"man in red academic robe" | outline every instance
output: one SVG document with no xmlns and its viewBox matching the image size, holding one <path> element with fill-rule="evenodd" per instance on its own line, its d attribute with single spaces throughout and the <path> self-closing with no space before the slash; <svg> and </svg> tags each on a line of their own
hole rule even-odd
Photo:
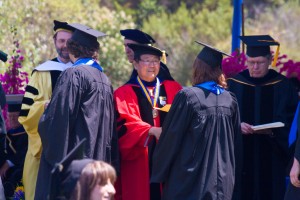
<svg viewBox="0 0 300 200">
<path fill-rule="evenodd" d="M 120 175 L 118 178 L 121 187 L 117 189 L 116 199 L 120 198 L 123 200 L 160 200 L 160 185 L 156 183 L 150 184 L 151 167 L 152 159 L 152 155 L 157 141 L 161 133 L 161 127 L 167 113 L 161 110 L 168 110 L 167 108 L 172 102 L 178 91 L 182 88 L 179 83 L 171 79 L 157 78 L 160 68 L 160 62 L 163 52 L 155 47 L 147 45 L 129 44 L 129 46 L 134 52 L 134 59 L 133 64 L 138 74 L 133 77 L 124 85 L 117 89 L 114 94 L 115 105 L 117 112 L 117 126 L 118 130 L 121 165 Z"/>
</svg>

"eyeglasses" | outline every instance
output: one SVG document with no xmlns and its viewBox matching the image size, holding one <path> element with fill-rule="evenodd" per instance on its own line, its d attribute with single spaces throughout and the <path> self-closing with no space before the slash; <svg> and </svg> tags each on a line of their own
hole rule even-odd
<svg viewBox="0 0 300 200">
<path fill-rule="evenodd" d="M 142 62 L 146 65 L 151 65 L 149 64 L 158 65 L 160 64 L 160 61 L 158 60 L 153 61 L 147 60 L 140 60 L 140 62 Z"/>
<path fill-rule="evenodd" d="M 251 61 L 247 61 L 247 65 L 252 67 L 253 66 L 256 64 L 258 66 L 263 66 L 266 62 L 267 61 L 262 61 L 258 62 L 258 61 L 255 62 Z"/>
</svg>

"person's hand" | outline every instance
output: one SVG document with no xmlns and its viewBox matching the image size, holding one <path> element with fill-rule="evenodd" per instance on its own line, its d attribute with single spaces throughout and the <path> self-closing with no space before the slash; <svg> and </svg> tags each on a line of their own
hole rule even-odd
<svg viewBox="0 0 300 200">
<path fill-rule="evenodd" d="M 159 140 L 160 134 L 161 136 L 162 128 L 160 127 L 151 127 L 149 131 L 149 135 L 151 135 L 155 136 L 156 139 Z"/>
<path fill-rule="evenodd" d="M 9 166 L 9 165 L 7 161 L 2 165 L 2 167 L 0 169 L 0 175 L 3 179 L 6 175 L 7 170 L 8 172 Z"/>
<path fill-rule="evenodd" d="M 253 134 L 254 132 L 254 130 L 250 127 L 253 126 L 247 123 L 243 122 L 241 124 L 241 129 L 243 134 Z"/>
<path fill-rule="evenodd" d="M 297 159 L 295 157 L 294 160 L 293 165 L 290 172 L 290 180 L 293 186 L 300 188 L 300 182 L 298 176 L 299 178 L 300 172 L 300 165 Z"/>
</svg>

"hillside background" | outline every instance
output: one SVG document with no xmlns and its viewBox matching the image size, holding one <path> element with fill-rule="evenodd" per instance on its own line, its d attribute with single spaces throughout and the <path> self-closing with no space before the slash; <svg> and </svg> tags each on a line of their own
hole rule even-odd
<svg viewBox="0 0 300 200">
<path fill-rule="evenodd" d="M 105 72 L 110 78 L 115 89 L 128 79 L 132 66 L 127 62 L 123 46 L 123 39 L 119 33 L 119 29 L 138 28 L 152 35 L 157 41 L 156 45 L 168 53 L 168 65 L 173 76 L 183 85 L 190 85 L 191 68 L 193 61 L 202 47 L 193 42 L 199 40 L 213 45 L 226 52 L 231 52 L 231 29 L 233 8 L 231 0 L 188 0 L 184 1 L 176 0 L 53 0 L 0 0 L 0 49 L 10 55 L 14 54 L 15 47 L 14 40 L 19 42 L 21 52 L 25 59 L 22 64 L 24 70 L 30 73 L 35 66 L 55 56 L 55 50 L 52 39 L 53 33 L 53 19 L 73 23 L 82 23 L 109 35 L 99 41 L 101 45 L 100 60 Z M 244 0 L 245 35 L 256 34 L 269 34 L 281 43 L 280 50 L 281 54 L 287 54 L 289 58 L 300 61 L 299 47 L 300 43 L 300 19 L 300 0 Z M 0 73 L 3 73 L 9 64 L 0 63 Z"/>
</svg>

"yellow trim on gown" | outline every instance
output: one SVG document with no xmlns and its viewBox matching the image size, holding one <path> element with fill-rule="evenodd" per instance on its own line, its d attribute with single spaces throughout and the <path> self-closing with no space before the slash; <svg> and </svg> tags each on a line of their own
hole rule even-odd
<svg viewBox="0 0 300 200">
<path fill-rule="evenodd" d="M 41 140 L 38 131 L 38 124 L 41 117 L 44 111 L 44 105 L 46 101 L 50 100 L 52 93 L 52 88 L 51 75 L 49 71 L 35 71 L 32 75 L 28 84 L 39 91 L 36 95 L 27 91 L 24 96 L 25 97 L 32 99 L 34 103 L 32 105 L 22 104 L 22 110 L 29 110 L 28 116 L 20 116 L 18 120 L 24 127 L 28 135 L 28 149 L 25 160 L 23 174 L 23 181 L 25 193 L 25 200 L 33 200 L 34 198 L 36 184 L 39 167 L 41 153 L 42 147 Z"/>
</svg>

